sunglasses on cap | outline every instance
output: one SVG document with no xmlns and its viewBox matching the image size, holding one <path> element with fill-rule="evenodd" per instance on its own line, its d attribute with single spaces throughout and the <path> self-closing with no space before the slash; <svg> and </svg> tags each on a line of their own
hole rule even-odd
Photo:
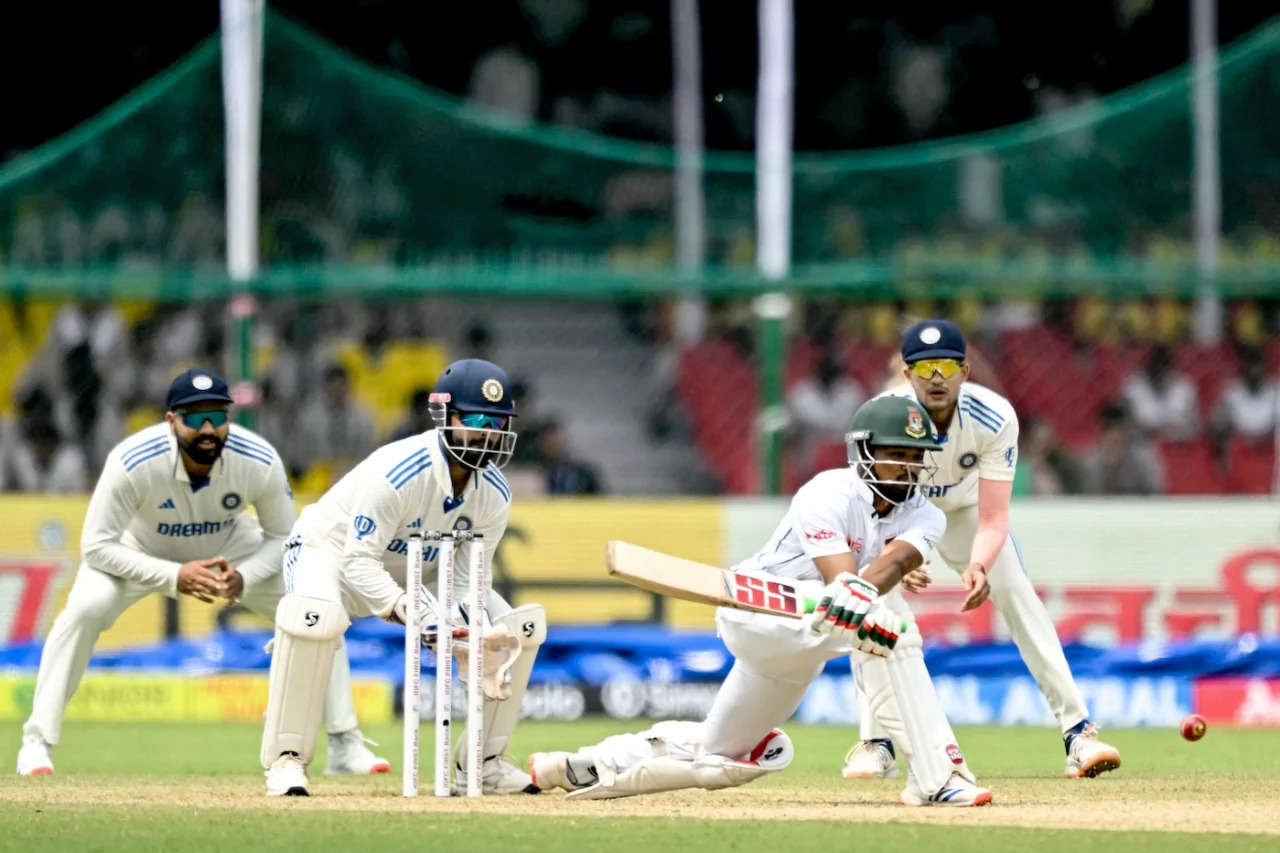
<svg viewBox="0 0 1280 853">
<path fill-rule="evenodd" d="M 206 421 L 215 429 L 220 428 L 228 422 L 229 414 L 227 410 L 206 410 L 208 411 L 177 412 L 179 420 L 187 427 L 194 430 L 200 430 Z"/>
<path fill-rule="evenodd" d="M 506 416 L 498 416 L 481 413 L 466 413 L 458 415 L 460 422 L 465 428 L 480 429 L 495 429 L 500 430 L 505 428 L 507 420 Z"/>
<path fill-rule="evenodd" d="M 925 359 L 912 363 L 909 367 L 910 371 L 919 378 L 931 379 L 935 372 L 939 373 L 943 379 L 949 379 L 961 372 L 962 363 L 954 359 Z"/>
</svg>

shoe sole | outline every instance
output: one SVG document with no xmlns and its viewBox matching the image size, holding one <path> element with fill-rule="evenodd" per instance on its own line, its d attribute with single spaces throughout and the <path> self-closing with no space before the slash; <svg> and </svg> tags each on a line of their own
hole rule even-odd
<svg viewBox="0 0 1280 853">
<path fill-rule="evenodd" d="M 50 776 L 54 775 L 54 770 L 50 767 L 39 767 L 41 768 L 36 768 L 26 773 L 18 773 L 19 776 Z"/>
<path fill-rule="evenodd" d="M 968 803 L 960 804 L 952 802 L 936 803 L 928 801 L 909 801 L 904 797 L 900 797 L 900 801 L 902 805 L 910 807 L 928 807 L 949 808 L 980 807 L 992 804 L 994 795 L 990 792 L 986 792 L 977 796 L 972 802 Z"/>
<path fill-rule="evenodd" d="M 389 763 L 383 762 L 374 765 L 368 770 L 361 773 L 354 771 L 338 769 L 332 769 L 326 768 L 325 772 L 325 776 L 353 775 L 369 775 L 386 774 L 390 773 L 392 769 Z"/>
<path fill-rule="evenodd" d="M 1089 778 L 1095 778 L 1101 774 L 1107 772 L 1117 769 L 1121 766 L 1121 761 L 1118 753 L 1112 753 L 1096 757 L 1089 765 L 1082 765 L 1078 775 Z"/>
<path fill-rule="evenodd" d="M 539 794 L 543 790 L 538 781 L 534 759 L 534 755 L 530 755 L 528 760 L 529 774 L 531 779 L 532 787 L 536 788 Z"/>
<path fill-rule="evenodd" d="M 307 788 L 302 786 L 292 786 L 284 791 L 279 793 L 268 791 L 268 796 L 275 797 L 285 796 L 288 797 L 305 797 L 309 796 L 309 792 Z"/>
<path fill-rule="evenodd" d="M 886 779 L 897 778 L 898 774 L 894 773 L 893 770 L 880 772 L 868 771 L 855 771 L 851 772 L 846 769 L 842 774 L 843 778 L 850 780 L 859 780 Z"/>
</svg>

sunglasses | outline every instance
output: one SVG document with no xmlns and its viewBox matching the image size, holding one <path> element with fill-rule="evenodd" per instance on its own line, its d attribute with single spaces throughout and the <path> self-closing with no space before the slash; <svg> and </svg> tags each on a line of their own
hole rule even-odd
<svg viewBox="0 0 1280 853">
<path fill-rule="evenodd" d="M 915 362 L 909 366 L 910 371 L 919 378 L 931 379 L 935 372 L 939 373 L 943 379 L 949 379 L 961 372 L 962 363 L 954 359 L 926 359 Z"/>
<path fill-rule="evenodd" d="M 460 422 L 465 428 L 480 429 L 495 429 L 500 430 L 505 428 L 507 421 L 506 416 L 498 416 L 481 413 L 467 413 L 458 415 Z"/>
<path fill-rule="evenodd" d="M 185 412 L 176 413 L 183 424 L 190 429 L 199 430 L 206 421 L 216 430 L 229 422 L 229 413 L 225 410 L 211 410 L 209 411 Z"/>
</svg>

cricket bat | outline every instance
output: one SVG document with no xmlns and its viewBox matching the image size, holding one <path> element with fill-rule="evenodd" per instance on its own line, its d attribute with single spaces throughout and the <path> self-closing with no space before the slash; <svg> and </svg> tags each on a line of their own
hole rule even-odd
<svg viewBox="0 0 1280 853">
<path fill-rule="evenodd" d="M 677 599 L 799 619 L 815 609 L 816 601 L 805 596 L 798 586 L 788 580 L 760 574 L 741 574 L 655 551 L 622 541 L 612 540 L 607 543 L 607 569 L 610 574 L 642 589 Z"/>
</svg>

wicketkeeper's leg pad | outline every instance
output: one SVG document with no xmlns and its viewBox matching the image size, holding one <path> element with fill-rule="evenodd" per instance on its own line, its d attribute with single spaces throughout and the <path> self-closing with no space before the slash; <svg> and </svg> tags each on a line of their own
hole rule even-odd
<svg viewBox="0 0 1280 853">
<path fill-rule="evenodd" d="M 546 641 L 547 627 L 545 609 L 539 604 L 528 604 L 515 609 L 494 620 L 494 628 L 506 628 L 520 643 L 519 654 L 509 668 L 503 687 L 507 698 L 497 701 L 486 701 L 484 708 L 485 758 L 503 754 L 518 722 L 523 699 L 526 692 L 539 647 Z"/>
<path fill-rule="evenodd" d="M 326 691 L 336 651 L 350 622 L 346 610 L 336 602 L 294 594 L 283 596 L 277 607 L 270 672 L 268 705 L 260 758 L 264 768 L 269 768 L 282 753 L 295 752 L 304 764 L 309 764 L 313 756 Z"/>
<path fill-rule="evenodd" d="M 608 799 L 685 789 L 716 790 L 744 785 L 762 776 L 786 768 L 794 757 L 794 747 L 787 734 L 775 729 L 744 759 L 736 760 L 723 756 L 706 754 L 698 743 L 671 741 L 659 735 L 663 726 L 681 724 L 659 723 L 653 729 L 639 735 L 620 736 L 613 745 L 610 738 L 594 749 L 594 766 L 599 780 L 596 784 L 571 792 L 567 797 L 585 800 Z M 642 742 L 643 746 L 639 748 L 623 740 Z M 626 765 L 620 766 L 618 758 L 623 758 Z M 679 731 L 673 727 L 672 735 Z"/>
</svg>

